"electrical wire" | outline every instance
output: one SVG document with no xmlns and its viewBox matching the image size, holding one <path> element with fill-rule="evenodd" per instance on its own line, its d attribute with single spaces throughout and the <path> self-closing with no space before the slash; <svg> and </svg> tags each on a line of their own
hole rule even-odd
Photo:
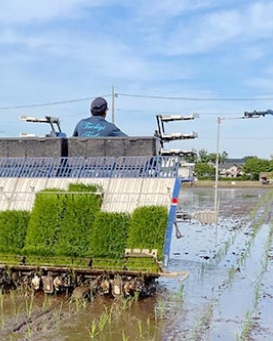
<svg viewBox="0 0 273 341">
<path fill-rule="evenodd" d="M 133 94 L 125 93 L 115 93 L 115 96 L 120 96 L 138 98 L 156 99 L 161 100 L 166 100 L 189 101 L 219 101 L 223 102 L 238 101 L 272 101 L 273 97 L 262 97 L 256 98 L 258 97 L 252 98 L 254 97 L 248 98 L 226 98 L 192 97 L 167 96 L 151 95 Z M 38 103 L 22 105 L 0 107 L 0 111 L 9 110 L 23 109 L 41 107 L 60 105 L 80 102 L 90 100 L 92 100 L 96 96 L 89 97 L 72 99 L 52 102 Z M 102 97 L 112 97 L 111 93 L 106 95 L 102 95 Z"/>
<path fill-rule="evenodd" d="M 172 112 L 168 111 L 156 110 L 150 110 L 132 109 L 128 109 L 116 108 L 115 111 L 118 112 L 127 112 L 142 113 L 161 114 L 169 114 L 173 115 L 175 112 L 177 115 L 178 110 L 173 110 Z M 232 112 L 226 113 L 220 112 L 210 113 L 198 112 L 198 113 L 200 117 L 204 115 L 205 116 L 220 116 L 224 114 L 225 115 L 240 115 L 243 113 L 241 112 Z M 191 113 L 190 114 L 194 113 L 196 111 L 192 111 L 188 110 L 186 111 Z M 179 115 L 181 114 L 180 112 Z"/>
<path fill-rule="evenodd" d="M 169 96 L 149 95 L 132 94 L 124 93 L 118 93 L 119 96 L 132 97 L 139 98 L 160 99 L 171 100 L 192 101 L 272 101 L 273 97 L 269 97 L 253 98 L 254 97 L 248 98 L 216 98 L 210 97 L 212 98 L 206 97 L 183 97 Z"/>
<path fill-rule="evenodd" d="M 92 97 L 80 98 L 68 100 L 66 100 L 51 102 L 40 103 L 23 105 L 13 106 L 0 107 L 0 111 L 9 110 L 24 109 L 38 107 L 42 107 L 60 105 L 79 102 L 95 99 L 95 96 Z M 110 97 L 111 95 L 109 94 L 107 95 L 102 95 L 102 97 Z"/>
</svg>

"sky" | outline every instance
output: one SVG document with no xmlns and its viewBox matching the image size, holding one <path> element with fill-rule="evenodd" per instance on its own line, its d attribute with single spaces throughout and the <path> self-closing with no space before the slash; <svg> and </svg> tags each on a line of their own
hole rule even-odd
<svg viewBox="0 0 273 341">
<path fill-rule="evenodd" d="M 164 145 L 165 149 L 179 148 L 183 150 L 194 149 L 198 151 L 205 148 L 209 153 L 226 151 L 231 159 L 252 156 L 269 159 L 273 156 L 272 131 L 273 115 L 250 119 L 241 119 L 245 112 L 273 110 L 273 19 L 273 0 L 170 0 L 166 1 L 150 0 L 67 0 L 63 1 L 49 0 L 0 0 L 0 137 L 18 137 L 22 132 L 44 136 L 51 130 L 47 124 L 23 122 L 19 119 L 22 115 L 40 117 L 51 116 L 60 118 L 62 129 L 68 136 L 72 135 L 75 125 L 80 119 L 88 117 L 91 100 L 99 95 L 105 97 L 109 104 L 108 120 L 113 121 L 123 131 L 131 136 L 153 136 L 157 126 L 156 115 L 181 115 L 186 116 L 196 113 L 200 117 L 191 121 L 180 121 L 164 125 L 166 133 L 178 132 L 188 134 L 194 131 L 199 135 L 196 139 L 169 142 Z"/>
</svg>

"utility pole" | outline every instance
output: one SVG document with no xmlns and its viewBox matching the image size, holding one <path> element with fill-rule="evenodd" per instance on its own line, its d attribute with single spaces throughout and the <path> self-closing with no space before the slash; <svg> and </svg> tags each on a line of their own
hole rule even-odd
<svg viewBox="0 0 273 341">
<path fill-rule="evenodd" d="M 220 126 L 223 121 L 228 120 L 235 120 L 250 119 L 255 118 L 264 117 L 267 115 L 273 115 L 273 110 L 269 110 L 265 111 L 262 111 L 244 112 L 244 115 L 239 117 L 218 117 L 217 120 L 217 136 L 216 155 L 215 176 L 215 185 L 214 206 L 214 211 L 216 227 L 215 242 L 216 246 L 217 245 L 218 223 L 218 212 L 219 208 L 218 195 L 219 173 L 219 158 L 220 154 L 219 150 L 220 138 Z"/>
<path fill-rule="evenodd" d="M 117 96 L 119 95 L 115 93 L 114 86 L 112 86 L 112 123 L 114 123 L 115 119 L 115 98 L 119 97 Z"/>
</svg>

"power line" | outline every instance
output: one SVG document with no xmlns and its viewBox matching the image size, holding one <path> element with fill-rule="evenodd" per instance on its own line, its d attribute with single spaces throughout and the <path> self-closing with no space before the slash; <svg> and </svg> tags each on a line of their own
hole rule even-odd
<svg viewBox="0 0 273 341">
<path fill-rule="evenodd" d="M 223 102 L 232 101 L 272 101 L 273 97 L 247 98 L 226 98 L 192 97 L 169 96 L 149 95 L 136 94 L 122 93 L 116 93 L 116 95 L 120 96 L 138 98 L 156 99 L 161 100 L 166 100 L 189 101 L 219 101 Z M 38 103 L 22 105 L 0 107 L 0 111 L 32 108 L 51 106 L 67 104 L 81 102 L 85 101 L 92 100 L 95 96 L 90 97 L 80 98 L 50 102 Z M 102 95 L 102 97 L 111 97 L 111 93 L 106 95 Z"/>
<path fill-rule="evenodd" d="M 75 99 L 58 101 L 52 102 L 39 103 L 23 105 L 13 106 L 0 107 L 1 112 L 2 111 L 7 110 L 24 109 L 38 107 L 42 107 L 60 105 L 72 103 L 80 102 L 94 99 L 95 96 L 91 96 L 93 97 L 79 98 Z M 104 97 L 108 97 L 112 95 L 107 94 L 109 95 L 101 95 Z"/>
<path fill-rule="evenodd" d="M 239 137 L 235 135 L 233 136 L 225 137 L 221 137 L 221 141 L 224 140 L 252 140 L 250 141 L 257 140 L 271 140 L 272 136 L 254 137 L 256 136 L 250 137 L 251 136 L 243 137 Z M 199 133 L 198 139 L 215 140 L 215 138 L 206 136 L 200 136 L 200 134 Z"/>
<path fill-rule="evenodd" d="M 142 113 L 161 114 L 171 114 L 176 113 L 179 111 L 180 113 L 180 110 L 165 111 L 161 110 L 152 110 L 134 109 L 125 109 L 119 108 L 114 111 L 119 112 L 127 112 Z M 206 116 L 210 116 L 231 115 L 239 115 L 243 113 L 241 112 L 231 112 L 227 113 L 219 112 L 210 113 L 206 112 L 199 112 L 197 109 L 197 111 L 200 117 L 202 115 Z M 185 110 L 188 112 L 195 112 L 192 110 Z"/>
<path fill-rule="evenodd" d="M 130 94 L 126 93 L 118 93 L 119 96 L 132 97 L 139 98 L 160 99 L 171 100 L 192 101 L 272 101 L 273 97 L 252 98 L 223 98 L 195 97 L 189 97 L 169 96 L 149 95 Z"/>
</svg>

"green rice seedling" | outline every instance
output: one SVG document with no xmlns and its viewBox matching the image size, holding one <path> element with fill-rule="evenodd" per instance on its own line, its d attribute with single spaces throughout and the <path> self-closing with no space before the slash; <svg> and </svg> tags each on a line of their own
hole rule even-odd
<svg viewBox="0 0 273 341">
<path fill-rule="evenodd" d="M 140 292 L 136 291 L 134 293 L 133 300 L 134 302 L 138 302 L 139 300 Z"/>
<path fill-rule="evenodd" d="M 47 307 L 48 301 L 48 295 L 45 294 L 44 297 L 42 304 L 42 311 L 45 311 Z"/>
<path fill-rule="evenodd" d="M 16 294 L 14 290 L 12 290 L 11 289 L 10 294 L 13 310 L 13 315 L 15 316 L 17 321 L 19 320 L 19 316 L 22 308 L 23 307 L 23 303 L 17 303 L 16 300 Z"/>
<path fill-rule="evenodd" d="M 74 312 L 73 305 L 72 307 L 71 300 L 69 300 L 66 302 L 70 304 L 68 305 L 69 309 L 69 316 L 71 317 Z"/>
<path fill-rule="evenodd" d="M 130 297 L 126 298 L 122 298 L 120 301 L 121 305 L 121 308 L 123 311 L 128 309 L 131 308 L 131 307 L 134 302 L 135 301 L 131 298 Z"/>
<path fill-rule="evenodd" d="M 27 318 L 30 318 L 33 311 L 34 295 L 34 293 L 33 293 L 29 296 L 25 296 L 24 302 L 25 300 L 25 310 Z"/>
<path fill-rule="evenodd" d="M 43 317 L 42 315 L 42 330 L 43 332 L 47 331 L 48 327 L 48 318 L 45 314 Z"/>
<path fill-rule="evenodd" d="M 166 308 L 166 304 L 164 300 L 162 298 L 158 298 L 157 300 L 157 304 L 155 310 L 157 318 L 163 319 L 162 318 L 164 317 Z"/>
<path fill-rule="evenodd" d="M 230 285 L 234 277 L 234 275 L 236 271 L 235 267 L 233 266 L 229 269 L 228 276 L 228 281 Z"/>
<path fill-rule="evenodd" d="M 213 306 L 211 303 L 209 306 L 205 308 L 200 317 L 197 317 L 195 321 L 196 321 L 192 327 L 189 337 L 185 338 L 188 340 L 196 341 L 197 340 L 201 340 L 201 336 L 204 330 L 204 329 L 209 323 L 211 319 L 213 312 Z"/>
<path fill-rule="evenodd" d="M 3 331 L 5 327 L 5 316 L 3 312 L 1 312 L 1 327 Z"/>
<path fill-rule="evenodd" d="M 53 314 L 55 318 L 55 321 L 59 322 L 61 319 L 63 305 L 63 301 L 62 301 L 59 306 L 58 308 L 54 309 Z"/>
<path fill-rule="evenodd" d="M 158 273 L 160 270 L 158 264 L 153 257 L 149 257 L 143 256 L 145 257 L 138 256 L 140 257 L 127 257 L 125 265 L 127 270 L 137 271 L 139 272 L 143 272 Z"/>
<path fill-rule="evenodd" d="M 122 336 L 121 334 L 122 340 L 123 341 L 129 341 L 129 336 L 127 336 L 126 337 L 125 332 L 126 331 L 122 330 Z"/>
<path fill-rule="evenodd" d="M 211 303 L 205 310 L 203 314 L 202 314 L 200 326 L 202 331 L 208 324 L 209 326 L 209 323 L 212 317 L 213 313 L 213 306 Z"/>
<path fill-rule="evenodd" d="M 191 332 L 190 330 L 190 334 L 189 336 L 186 340 L 194 341 L 198 340 L 197 333 L 197 326 L 196 328 L 195 323 L 192 327 Z"/>
<path fill-rule="evenodd" d="M 79 257 L 85 257 L 89 249 L 90 234 L 91 234 L 96 216 L 100 210 L 102 202 L 102 198 L 101 195 L 96 195 L 97 186 L 79 184 L 81 185 L 71 184 L 68 191 L 65 196 L 65 209 L 62 215 L 61 225 L 60 226 L 59 237 L 56 244 L 56 255 Z"/>
<path fill-rule="evenodd" d="M 163 206 L 154 206 L 144 206 L 136 208 L 132 214 L 129 227 L 129 233 L 127 243 L 127 247 L 131 249 L 137 248 L 150 250 L 155 249 L 158 251 L 158 260 L 162 261 L 163 257 L 163 252 L 165 236 L 168 220 L 168 211 L 167 207 Z"/>
<path fill-rule="evenodd" d="M 69 192 L 77 192 L 75 193 L 82 192 L 91 193 L 95 194 L 100 197 L 103 198 L 103 187 L 100 185 L 96 184 L 92 184 L 74 183 L 70 183 L 68 189 Z"/>
<path fill-rule="evenodd" d="M 176 295 L 177 300 L 181 302 L 182 301 L 184 297 L 185 286 L 186 285 L 182 284 L 179 289 Z"/>
<path fill-rule="evenodd" d="M 90 236 L 90 252 L 93 257 L 107 258 L 112 260 L 117 259 L 122 259 L 124 255 L 128 233 L 129 223 L 130 216 L 126 213 L 104 212 L 100 211 L 97 215 Z M 122 266 L 122 263 L 119 265 Z"/>
<path fill-rule="evenodd" d="M 100 332 L 98 330 L 97 325 L 97 321 L 94 319 L 93 319 L 90 327 L 88 331 L 88 332 L 90 339 L 93 339 L 97 337 L 95 336 L 98 336 Z"/>
<path fill-rule="evenodd" d="M 44 311 L 49 307 L 52 305 L 52 301 L 50 297 L 49 296 L 45 294 L 44 297 L 42 305 L 42 311 Z"/>
<path fill-rule="evenodd" d="M 138 329 L 138 334 L 139 338 L 143 339 L 144 338 L 144 334 L 143 329 L 142 321 L 138 319 L 137 323 Z"/>
<path fill-rule="evenodd" d="M 56 242 L 58 239 L 61 221 L 65 208 L 65 196 L 60 189 L 46 189 L 36 194 L 36 196 L 29 222 L 26 235 L 24 250 L 22 251 L 28 255 L 47 256 L 54 256 L 55 254 Z"/>
<path fill-rule="evenodd" d="M 98 320 L 98 322 L 97 322 L 100 333 L 102 333 L 104 330 L 109 320 L 109 315 L 107 311 L 105 311 L 105 312 L 101 314 Z"/>
<path fill-rule="evenodd" d="M 2 291 L 0 289 L 0 305 L 1 325 L 2 329 L 4 329 L 5 323 L 4 307 L 4 295 Z"/>
<path fill-rule="evenodd" d="M 149 334 L 151 330 L 151 319 L 149 315 L 146 320 L 146 323 Z"/>
<path fill-rule="evenodd" d="M 7 210 L 9 211 L 4 211 L 0 212 L 0 254 L 20 254 L 21 250 L 23 247 L 27 228 L 30 217 L 30 213 L 26 211 Z"/>
<path fill-rule="evenodd" d="M 78 298 L 75 298 L 74 301 L 75 301 L 76 311 L 79 312 L 82 306 L 82 299 Z"/>
<path fill-rule="evenodd" d="M 254 308 L 256 308 L 258 304 L 259 297 L 260 287 L 260 281 L 255 285 L 255 289 L 254 302 Z"/>
<path fill-rule="evenodd" d="M 123 306 L 122 308 L 123 303 L 122 300 L 118 299 L 115 299 L 114 301 L 114 305 L 112 305 L 111 314 L 111 316 L 116 318 L 120 316 L 121 315 L 123 311 Z"/>
<path fill-rule="evenodd" d="M 85 299 L 83 300 L 82 301 L 82 306 L 84 310 L 86 310 L 88 301 Z"/>
<path fill-rule="evenodd" d="M 15 290 L 10 290 L 10 292 L 9 293 L 12 304 L 15 305 L 16 303 L 16 299 L 15 301 L 16 295 Z"/>
<path fill-rule="evenodd" d="M 27 340 L 29 341 L 33 341 L 32 340 L 33 331 L 30 324 L 28 324 L 27 336 Z"/>
<path fill-rule="evenodd" d="M 249 311 L 247 311 L 245 317 L 245 321 L 240 337 L 240 341 L 245 341 L 247 340 L 251 325 L 251 312 Z"/>
<path fill-rule="evenodd" d="M 108 320 L 109 324 L 111 324 L 113 319 L 113 306 L 112 304 L 110 308 L 108 308 L 108 313 L 109 317 Z"/>
<path fill-rule="evenodd" d="M 154 317 L 155 325 L 159 324 L 158 323 L 158 317 L 159 319 L 158 315 L 158 312 L 157 307 L 154 307 Z"/>
</svg>

